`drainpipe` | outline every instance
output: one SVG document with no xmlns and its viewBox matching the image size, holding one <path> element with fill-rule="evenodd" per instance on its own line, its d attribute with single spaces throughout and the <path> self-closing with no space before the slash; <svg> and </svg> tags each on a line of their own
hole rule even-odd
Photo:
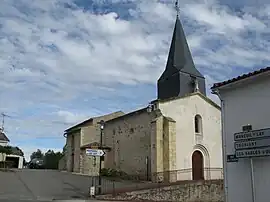
<svg viewBox="0 0 270 202">
<path fill-rule="evenodd" d="M 212 93 L 217 95 L 219 98 L 221 102 L 221 114 L 222 132 L 222 144 L 223 162 L 223 172 L 224 184 L 225 198 L 225 202 L 228 202 L 228 187 L 227 174 L 227 170 L 226 153 L 226 149 L 225 126 L 225 105 L 224 101 L 221 96 L 219 90 L 215 89 Z"/>
</svg>

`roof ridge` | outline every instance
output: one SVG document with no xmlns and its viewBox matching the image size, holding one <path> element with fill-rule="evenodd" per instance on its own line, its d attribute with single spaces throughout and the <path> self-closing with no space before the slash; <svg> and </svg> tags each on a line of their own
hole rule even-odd
<svg viewBox="0 0 270 202">
<path fill-rule="evenodd" d="M 220 82 L 214 83 L 212 87 L 211 88 L 212 90 L 228 84 L 233 83 L 240 80 L 254 76 L 265 72 L 270 71 L 270 67 L 264 67 L 266 68 L 262 68 L 258 70 L 257 70 L 247 73 L 241 75 L 228 80 L 227 80 Z"/>
</svg>

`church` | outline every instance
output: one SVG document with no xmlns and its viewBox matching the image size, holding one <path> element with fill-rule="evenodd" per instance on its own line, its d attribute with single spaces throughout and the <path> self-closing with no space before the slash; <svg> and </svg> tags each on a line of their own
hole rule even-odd
<svg viewBox="0 0 270 202">
<path fill-rule="evenodd" d="M 120 112 L 105 120 L 103 144 L 110 149 L 105 155 L 102 167 L 114 169 L 124 172 L 129 175 L 140 176 L 145 176 L 148 180 L 157 181 L 165 181 L 170 182 L 182 180 L 196 180 L 219 179 L 223 178 L 222 167 L 221 126 L 221 109 L 218 105 L 206 96 L 206 86 L 204 76 L 196 69 L 184 32 L 183 27 L 177 15 L 165 70 L 157 81 L 157 99 L 152 101 L 144 108 L 126 114 Z M 96 125 L 95 129 L 77 133 L 80 137 L 77 142 L 77 147 L 78 154 L 76 158 L 72 152 L 67 152 L 67 169 L 74 172 L 73 165 L 77 167 L 77 172 L 88 173 L 90 175 L 93 165 L 98 166 L 97 159 L 85 155 L 85 147 L 99 141 L 99 133 Z M 66 130 L 67 145 L 70 151 L 76 150 L 71 141 L 70 129 Z M 80 140 L 87 138 L 89 140 L 80 143 Z M 94 119 L 90 119 L 92 125 Z M 75 163 L 74 158 L 77 159 L 77 163 Z M 96 163 L 91 163 L 94 159 Z M 97 138 L 89 138 L 93 136 Z"/>
</svg>

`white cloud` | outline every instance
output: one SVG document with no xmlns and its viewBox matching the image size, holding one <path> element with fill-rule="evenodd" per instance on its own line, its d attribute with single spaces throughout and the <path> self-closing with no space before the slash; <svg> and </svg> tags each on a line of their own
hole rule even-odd
<svg viewBox="0 0 270 202">
<path fill-rule="evenodd" d="M 33 1 L 21 0 L 2 0 L 0 11 L 0 72 L 2 76 L 0 80 L 0 110 L 17 117 L 6 121 L 6 127 L 12 140 L 16 142 L 24 137 L 61 137 L 64 129 L 75 122 L 106 112 L 138 104 L 147 103 L 154 93 L 137 91 L 145 100 L 129 90 L 138 86 L 142 89 L 146 89 L 143 85 L 155 85 L 157 79 L 165 67 L 175 16 L 175 12 L 172 1 L 166 4 L 155 1 L 122 1 L 118 0 L 104 1 L 95 1 L 95 5 L 102 10 L 105 2 L 111 4 L 111 11 L 97 14 L 90 9 L 88 11 L 74 5 L 70 0 L 55 0 L 51 1 L 37 0 Z M 270 24 L 269 19 L 270 4 L 255 8 L 248 0 L 249 7 L 244 7 L 243 1 L 239 1 L 236 8 L 235 1 L 227 6 L 221 5 L 228 2 L 209 0 L 196 0 L 192 1 L 182 1 L 180 7 L 180 15 L 197 67 L 206 76 L 208 89 L 215 82 L 249 71 L 255 68 L 267 66 L 269 62 L 270 43 L 268 37 Z M 63 3 L 68 3 L 76 9 L 66 8 Z M 121 5 L 116 3 L 126 3 L 121 11 Z M 125 18 L 123 12 L 130 17 Z"/>
<path fill-rule="evenodd" d="M 59 111 L 58 110 L 57 115 L 63 120 L 65 121 L 63 122 L 70 124 L 74 124 L 78 122 L 80 122 L 86 119 L 87 118 L 89 118 L 89 115 L 85 115 L 76 113 L 75 114 L 71 112 L 67 111 L 61 111 L 63 110 Z"/>
</svg>

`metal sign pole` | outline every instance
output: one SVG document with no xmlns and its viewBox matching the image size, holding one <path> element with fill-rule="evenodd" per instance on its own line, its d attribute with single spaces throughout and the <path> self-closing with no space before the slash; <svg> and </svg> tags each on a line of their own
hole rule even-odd
<svg viewBox="0 0 270 202">
<path fill-rule="evenodd" d="M 250 158 L 251 173 L 251 182 L 252 188 L 251 186 L 252 190 L 252 201 L 255 202 L 256 202 L 255 191 L 254 176 L 254 171 L 253 158 Z"/>
</svg>

